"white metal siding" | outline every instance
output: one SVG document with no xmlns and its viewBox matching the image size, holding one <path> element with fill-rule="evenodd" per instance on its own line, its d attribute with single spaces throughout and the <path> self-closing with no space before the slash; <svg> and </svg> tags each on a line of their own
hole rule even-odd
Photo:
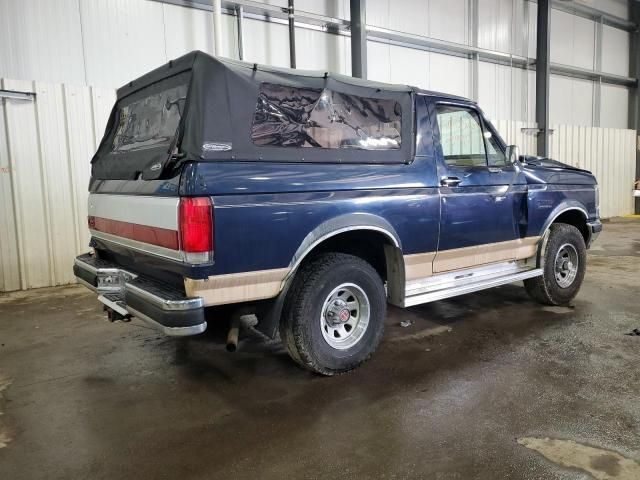
<svg viewBox="0 0 640 480">
<path fill-rule="evenodd" d="M 630 35 L 628 32 L 605 25 L 603 28 L 602 46 L 603 50 L 602 69 L 604 72 L 627 76 L 629 75 L 629 59 Z"/>
<path fill-rule="evenodd" d="M 145 2 L 125 0 L 80 0 L 81 17 L 85 55 L 87 84 L 94 86 L 120 86 L 166 62 L 165 41 L 163 26 L 163 5 L 158 2 Z"/>
<path fill-rule="evenodd" d="M 85 70 L 83 46 L 78 0 L 39 1 L 35 0 L 0 0 L 0 77 L 24 79 L 28 80 L 37 79 L 55 82 L 81 84 L 85 83 Z"/>
<path fill-rule="evenodd" d="M 600 124 L 601 127 L 616 128 L 626 128 L 628 124 L 628 109 L 630 92 L 628 88 L 612 85 L 602 85 L 602 98 Z"/>
<path fill-rule="evenodd" d="M 604 218 L 634 213 L 634 200 L 632 196 L 633 185 L 635 174 L 635 159 L 636 137 L 635 131 L 631 130 L 604 128 L 584 127 L 568 125 L 556 125 L 551 128 L 555 131 L 551 137 L 551 157 L 574 166 L 592 171 L 596 177 L 600 186 L 601 216 Z"/>
<path fill-rule="evenodd" d="M 608 13 L 625 19 L 629 19 L 629 9 L 628 0 L 580 0 L 587 5 Z"/>
<path fill-rule="evenodd" d="M 115 96 L 115 91 L 94 88 L 11 80 L 3 80 L 1 84 L 3 88 L 37 93 L 36 102 L 3 99 L 0 118 L 0 222 L 0 290 L 13 290 L 65 284 L 75 281 L 71 268 L 75 255 L 88 249 L 89 236 L 86 221 L 87 191 L 91 159 L 104 130 Z"/>
<path fill-rule="evenodd" d="M 551 39 L 550 52 L 551 62 L 575 66 L 587 69 L 594 69 L 595 37 L 595 22 L 581 17 L 557 10 L 552 9 L 551 16 Z"/>
<path fill-rule="evenodd" d="M 367 24 L 414 34 L 421 35 L 464 44 L 469 44 L 468 0 L 405 0 L 401 2 L 389 0 L 367 0 Z"/>
<path fill-rule="evenodd" d="M 593 126 L 593 105 L 594 85 L 592 81 L 555 75 L 550 75 L 550 95 L 549 104 L 550 110 L 549 114 L 551 123 L 589 126 Z"/>
<path fill-rule="evenodd" d="M 550 157 L 573 166 L 591 171 L 596 177 L 600 190 L 601 217 L 606 218 L 634 213 L 634 201 L 632 194 L 635 171 L 635 159 L 636 135 L 634 130 L 567 125 L 553 125 L 550 146 Z M 497 121 L 494 125 L 508 144 L 518 144 L 523 154 L 536 155 L 536 137 L 534 133 L 535 123 Z"/>
<path fill-rule="evenodd" d="M 41 0 L 0 0 L 0 77 L 116 88 L 167 61 L 194 49 L 213 52 L 212 12 L 147 0 L 58 0 L 52 3 Z M 467 96 L 471 95 L 471 62 L 466 59 L 369 42 L 368 69 L 371 78 L 409 84 Z M 468 0 L 367 0 L 367 22 L 372 25 L 465 44 L 472 42 Z M 537 3 L 526 0 L 478 0 L 478 46 L 535 58 Z M 493 119 L 532 121 L 535 107 L 535 76 L 520 69 L 480 62 L 478 90 L 482 105 Z M 551 61 L 592 69 L 595 65 L 595 21 L 553 9 Z M 350 73 L 349 38 L 297 27 L 298 67 Z M 289 66 L 288 26 L 246 18 L 244 36 L 245 60 L 281 66 Z M 551 122 L 593 125 L 595 95 L 586 91 L 590 83 L 568 80 L 553 81 Z M 603 71 L 628 76 L 629 33 L 604 25 L 603 30 Z M 298 0 L 295 9 L 348 19 L 349 4 L 348 0 Z M 234 58 L 238 56 L 236 22 L 233 16 L 223 15 L 223 55 Z M 603 91 L 600 110 L 608 112 L 601 119 L 601 126 L 621 127 L 622 113 L 615 114 Z M 619 14 L 626 8 L 621 0 L 583 0 L 599 8 Z M 625 112 L 623 95 L 613 92 L 615 105 Z M 284 7 L 287 0 L 270 0 L 263 2 Z M 576 114 L 567 115 L 567 101 L 577 108 Z"/>
<path fill-rule="evenodd" d="M 501 121 L 492 122 L 502 137 L 508 145 L 515 145 L 519 146 L 521 155 L 536 155 L 537 143 L 537 138 L 535 134 L 537 127 L 536 123 L 529 123 L 513 121 Z"/>
<path fill-rule="evenodd" d="M 384 43 L 368 41 L 368 78 L 378 81 L 412 85 L 423 88 L 467 97 L 471 96 L 470 77 L 471 62 L 467 59 L 431 52 L 420 51 Z"/>
</svg>

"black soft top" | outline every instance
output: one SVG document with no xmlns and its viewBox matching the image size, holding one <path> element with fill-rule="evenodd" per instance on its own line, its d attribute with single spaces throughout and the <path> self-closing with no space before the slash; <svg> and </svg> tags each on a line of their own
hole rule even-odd
<svg viewBox="0 0 640 480">
<path fill-rule="evenodd" d="M 454 98 L 448 95 L 419 90 L 408 86 L 386 84 L 332 73 L 283 69 L 209 56 L 201 51 L 195 51 L 169 62 L 120 88 L 102 141 L 92 161 L 92 177 L 100 179 L 153 179 L 186 161 L 252 161 L 354 163 L 396 163 L 409 162 L 413 156 L 414 142 L 413 98 L 416 93 Z M 393 100 L 400 106 L 402 143 L 399 148 L 391 150 L 367 150 L 356 148 L 297 148 L 289 146 L 259 145 L 252 141 L 251 128 L 262 84 L 274 84 L 289 87 L 326 90 L 373 99 Z M 187 93 L 176 134 L 171 143 L 130 151 L 115 151 L 113 145 L 118 133 L 118 122 L 127 106 L 178 85 L 183 85 Z"/>
</svg>

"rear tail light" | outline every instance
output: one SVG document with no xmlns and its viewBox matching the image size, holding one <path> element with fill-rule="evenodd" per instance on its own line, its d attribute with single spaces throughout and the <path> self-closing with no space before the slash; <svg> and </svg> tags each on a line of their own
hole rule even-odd
<svg viewBox="0 0 640 480">
<path fill-rule="evenodd" d="M 205 263 L 211 261 L 214 248 L 214 228 L 212 203 L 210 197 L 184 197 L 180 199 L 179 218 L 180 248 L 183 254 L 185 261 L 189 263 Z"/>
</svg>

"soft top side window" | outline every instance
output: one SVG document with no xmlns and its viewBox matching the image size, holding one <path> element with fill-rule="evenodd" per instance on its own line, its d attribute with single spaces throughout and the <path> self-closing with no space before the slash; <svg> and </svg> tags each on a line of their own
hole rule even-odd
<svg viewBox="0 0 640 480">
<path fill-rule="evenodd" d="M 142 97 L 119 108 L 117 125 L 110 152 L 119 154 L 160 147 L 168 147 L 174 139 L 184 110 L 188 87 L 186 82 Z"/>
<path fill-rule="evenodd" d="M 394 100 L 363 97 L 320 88 L 300 88 L 262 82 L 251 128 L 251 138 L 254 144 L 262 146 L 299 147 L 334 149 L 399 150 L 401 145 L 401 106 Z"/>
</svg>

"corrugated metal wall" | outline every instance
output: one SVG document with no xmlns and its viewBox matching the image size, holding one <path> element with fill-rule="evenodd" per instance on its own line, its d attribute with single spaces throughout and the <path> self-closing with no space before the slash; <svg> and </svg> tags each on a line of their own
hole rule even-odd
<svg viewBox="0 0 640 480">
<path fill-rule="evenodd" d="M 74 256 L 87 250 L 89 238 L 86 222 L 86 201 L 91 158 L 101 138 L 115 95 L 114 90 L 37 82 L 0 80 L 2 88 L 36 93 L 36 101 L 3 100 L 0 112 L 0 234 L 0 292 L 64 284 L 75 281 L 71 269 Z M 553 156 L 573 165 L 593 170 L 601 185 L 601 210 L 604 217 L 633 213 L 631 190 L 635 166 L 635 131 L 586 127 L 556 126 L 552 138 Z M 535 154 L 534 125 L 522 122 L 498 121 L 496 127 L 508 142 L 519 145 L 523 153 Z"/>
<path fill-rule="evenodd" d="M 633 184 L 635 176 L 636 135 L 634 130 L 577 126 L 571 125 L 556 125 L 551 127 L 552 131 L 550 146 L 552 158 L 576 167 L 591 171 L 597 178 L 600 189 L 601 217 L 606 218 L 634 213 L 634 200 L 632 196 Z M 536 155 L 536 124 L 526 124 L 522 122 L 498 121 L 495 126 L 507 143 L 519 145 L 522 154 Z"/>
<path fill-rule="evenodd" d="M 37 0 L 0 0 L 0 77 L 115 88 L 169 60 L 194 49 L 213 52 L 212 16 L 210 12 L 148 0 L 59 0 L 52 2 Z M 468 97 L 472 95 L 472 62 L 465 58 L 370 41 L 368 45 L 368 74 L 371 79 L 409 84 Z M 466 44 L 472 42 L 469 0 L 367 0 L 367 23 L 371 25 Z M 552 75 L 550 82 L 551 108 L 550 116 L 553 123 L 620 128 L 628 127 L 628 89 L 603 84 L 599 109 L 595 108 L 596 89 L 593 81 Z M 523 0 L 478 0 L 478 42 L 480 47 L 535 58 L 536 2 Z M 478 100 L 491 119 L 535 122 L 535 72 L 480 61 L 478 75 Z M 551 61 L 591 69 L 595 67 L 595 34 L 597 26 L 595 21 L 552 9 Z M 350 51 L 348 37 L 296 27 L 298 68 L 310 68 L 350 74 Z M 245 22 L 244 45 L 246 60 L 280 66 L 289 66 L 288 26 L 247 18 Z M 604 26 L 602 71 L 623 75 L 629 74 L 629 32 Z M 296 9 L 344 18 L 349 17 L 349 2 L 345 0 L 296 0 Z M 238 57 L 235 17 L 223 15 L 223 56 Z M 624 10 L 616 0 L 597 0 L 597 7 L 625 17 Z M 286 6 L 286 0 L 264 0 L 270 4 Z"/>
<path fill-rule="evenodd" d="M 493 122 L 495 127 L 506 142 L 511 145 L 519 145 L 521 154 L 530 155 L 537 155 L 537 138 L 535 134 L 537 127 L 537 123 L 529 123 L 513 121 L 502 121 Z"/>
<path fill-rule="evenodd" d="M 635 131 L 622 129 L 586 127 L 569 125 L 558 125 L 550 127 L 554 130 L 551 139 L 551 157 L 577 167 L 593 171 L 600 185 L 601 217 L 606 218 L 634 213 L 634 201 L 632 194 L 635 175 L 636 136 Z"/>
<path fill-rule="evenodd" d="M 91 158 L 101 138 L 115 95 L 114 90 L 25 81 L 1 80 L 2 88 L 36 93 L 36 101 L 3 100 L 0 115 L 0 248 L 0 291 L 7 291 L 65 284 L 75 281 L 71 268 L 74 256 L 87 249 L 89 237 L 86 225 L 87 191 Z"/>
<path fill-rule="evenodd" d="M 552 131 L 550 146 L 552 158 L 576 167 L 592 171 L 599 182 L 601 204 L 600 213 L 603 218 L 634 214 L 634 200 L 632 196 L 633 184 L 635 176 L 636 135 L 634 130 L 577 126 L 573 125 L 556 125 L 551 127 Z M 536 155 L 536 123 L 526 124 L 522 122 L 498 121 L 495 126 L 507 143 L 519 145 L 522 154 Z"/>
</svg>

